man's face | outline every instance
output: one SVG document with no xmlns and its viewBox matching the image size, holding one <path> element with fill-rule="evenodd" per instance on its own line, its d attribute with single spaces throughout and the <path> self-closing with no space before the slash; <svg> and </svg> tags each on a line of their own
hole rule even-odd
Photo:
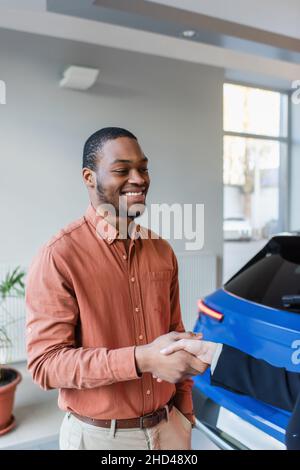
<svg viewBox="0 0 300 470">
<path fill-rule="evenodd" d="M 102 149 L 98 164 L 96 173 L 97 185 L 97 196 L 99 204 L 110 204 L 114 206 L 117 215 L 119 215 L 119 208 L 126 214 L 131 217 L 135 217 L 143 212 L 145 208 L 146 196 L 150 183 L 148 171 L 148 160 L 143 153 L 138 143 L 135 139 L 125 137 L 122 137 L 106 142 Z M 139 205 L 138 210 L 135 210 L 135 205 Z"/>
</svg>

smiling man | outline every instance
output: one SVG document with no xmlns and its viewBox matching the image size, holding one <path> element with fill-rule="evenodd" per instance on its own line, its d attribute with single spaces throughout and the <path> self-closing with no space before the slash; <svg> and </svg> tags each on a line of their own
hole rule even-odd
<svg viewBox="0 0 300 470">
<path fill-rule="evenodd" d="M 59 407 L 66 412 L 60 431 L 60 449 L 190 449 L 193 415 L 190 375 L 199 373 L 203 364 L 198 358 L 182 350 L 167 357 L 159 353 L 161 349 L 180 339 L 191 337 L 192 333 L 184 333 L 180 310 L 177 263 L 175 255 L 167 242 L 134 224 L 133 219 L 143 212 L 150 181 L 146 158 L 135 136 L 126 130 L 118 128 L 105 128 L 93 134 L 84 145 L 82 175 L 89 194 L 90 204 L 84 217 L 67 226 L 42 248 L 32 264 L 27 281 L 26 301 L 28 314 L 27 333 L 28 367 L 35 381 L 44 389 L 59 388 Z M 152 376 L 160 377 L 164 382 L 158 383 Z"/>
</svg>

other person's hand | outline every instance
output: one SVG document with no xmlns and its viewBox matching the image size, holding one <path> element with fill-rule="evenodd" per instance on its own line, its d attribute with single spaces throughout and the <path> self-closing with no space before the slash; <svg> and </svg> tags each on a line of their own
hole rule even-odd
<svg viewBox="0 0 300 470">
<path fill-rule="evenodd" d="M 160 352 L 165 355 L 170 355 L 176 353 L 180 351 L 184 351 L 188 353 L 197 357 L 200 361 L 200 366 L 197 373 L 203 374 L 206 370 L 211 364 L 214 355 L 217 347 L 217 343 L 206 341 L 200 339 L 195 337 L 194 339 L 183 338 L 177 341 L 162 349 Z M 158 383 L 164 381 L 160 375 L 153 375 L 153 377 L 157 379 Z"/>
<path fill-rule="evenodd" d="M 165 355 L 169 355 L 181 350 L 183 350 L 197 357 L 203 362 L 211 366 L 211 363 L 217 347 L 217 343 L 201 340 L 196 338 L 194 339 L 183 338 L 179 340 L 162 349 L 160 352 Z"/>
</svg>

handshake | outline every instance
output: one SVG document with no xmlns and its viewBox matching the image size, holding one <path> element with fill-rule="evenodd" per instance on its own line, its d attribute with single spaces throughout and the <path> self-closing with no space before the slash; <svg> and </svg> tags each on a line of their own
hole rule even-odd
<svg viewBox="0 0 300 470">
<path fill-rule="evenodd" d="M 172 383 L 180 382 L 190 376 L 203 374 L 211 364 L 213 358 L 217 348 L 217 343 L 202 340 L 202 334 L 196 334 L 189 332 L 182 333 L 176 332 L 172 332 L 159 337 L 151 343 L 143 346 L 136 346 L 135 351 L 136 366 L 139 374 L 149 372 L 159 382 L 166 381 Z"/>
</svg>

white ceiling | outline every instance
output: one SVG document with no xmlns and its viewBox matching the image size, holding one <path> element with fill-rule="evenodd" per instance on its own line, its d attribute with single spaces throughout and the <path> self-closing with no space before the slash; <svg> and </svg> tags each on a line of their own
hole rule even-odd
<svg viewBox="0 0 300 470">
<path fill-rule="evenodd" d="M 265 80 L 265 85 L 271 86 L 272 80 L 277 80 L 279 88 L 290 88 L 290 83 L 300 77 L 300 64 L 287 61 L 263 57 L 253 53 L 248 53 L 199 42 L 191 41 L 164 35 L 96 21 L 65 15 L 50 12 L 45 10 L 45 0 L 0 0 L 0 27 L 18 30 L 31 33 L 67 39 L 153 55 L 221 67 L 234 73 L 242 73 L 245 80 L 258 76 L 260 80 Z M 206 4 L 207 9 L 212 2 L 186 0 L 183 1 L 186 8 L 192 4 Z M 160 0 L 160 3 L 182 3 L 178 0 Z M 221 0 L 223 2 L 229 4 L 237 3 L 237 0 Z M 295 0 L 286 0 L 285 7 L 288 2 L 295 4 Z M 270 2 L 271 0 L 260 0 L 265 4 Z M 276 0 L 272 0 L 275 4 L 280 3 Z M 221 2 L 214 0 L 214 4 Z M 240 0 L 243 4 L 246 0 Z"/>
<path fill-rule="evenodd" d="M 33 10 L 46 11 L 47 1 L 48 0 L 0 0 L 0 8 L 5 8 L 16 9 L 20 8 L 24 10 Z"/>
<path fill-rule="evenodd" d="M 138 52 L 166 57 L 225 68 L 280 78 L 289 82 L 294 80 L 300 76 L 300 64 L 286 62 L 279 60 L 269 59 L 228 49 L 152 33 L 99 22 L 40 11 L 8 10 L 0 8 L 0 27 L 49 36 L 57 37 Z"/>
<path fill-rule="evenodd" d="M 300 39 L 300 0 L 183 0 L 145 0 L 151 3 L 156 3 L 190 11 L 237 23 L 272 32 Z M 46 11 L 47 0 L 0 0 L 0 8 L 19 9 L 25 10 Z M 91 3 L 90 0 L 79 0 L 82 5 Z"/>
<path fill-rule="evenodd" d="M 183 0 L 146 0 L 148 1 L 187 10 L 230 21 L 292 37 L 300 38 L 300 0 Z"/>
</svg>

